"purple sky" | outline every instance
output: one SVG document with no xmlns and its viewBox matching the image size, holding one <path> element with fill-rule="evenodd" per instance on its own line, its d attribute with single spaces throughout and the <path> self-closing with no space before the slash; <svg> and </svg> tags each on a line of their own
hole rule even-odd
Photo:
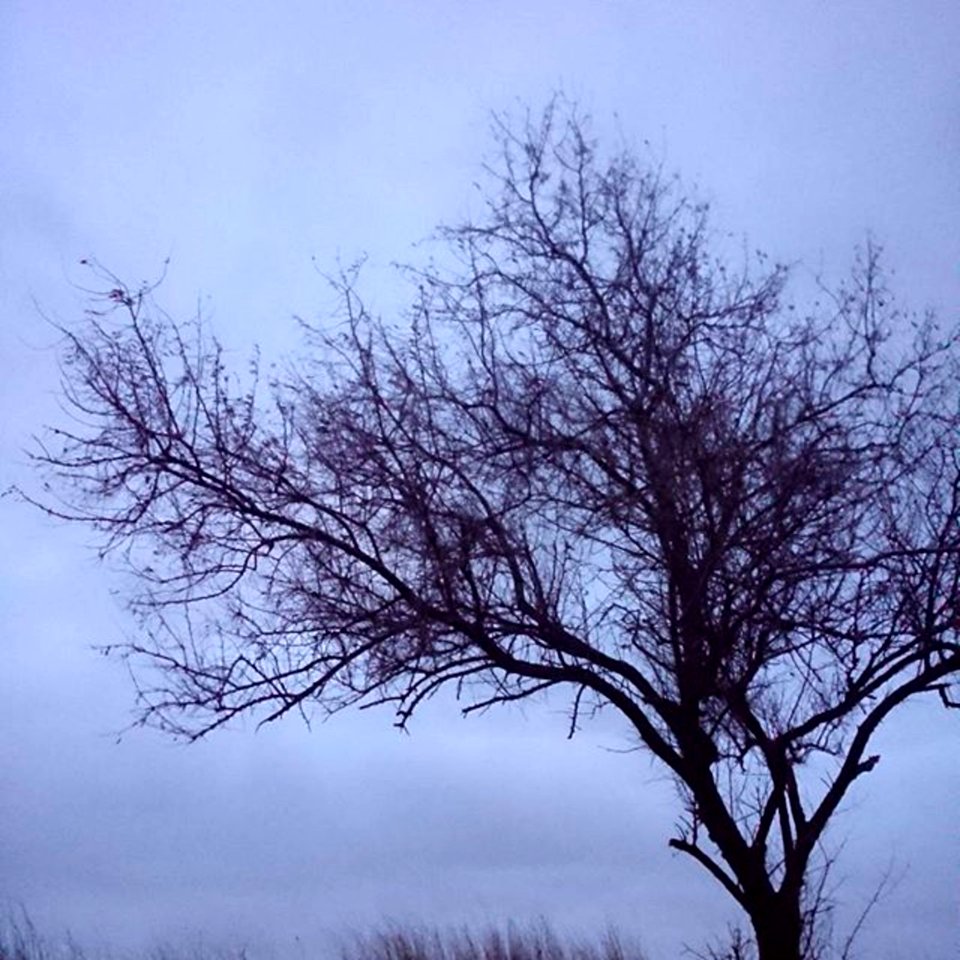
<svg viewBox="0 0 960 960">
<path fill-rule="evenodd" d="M 0 280 L 0 487 L 31 482 L 22 452 L 40 424 L 58 419 L 56 364 L 40 311 L 68 322 L 83 308 L 81 257 L 92 255 L 134 284 L 173 258 L 160 299 L 174 315 L 202 306 L 239 359 L 258 341 L 270 357 L 297 348 L 293 316 L 322 317 L 331 299 L 315 268 L 369 253 L 369 294 L 383 313 L 402 305 L 404 293 L 387 264 L 421 255 L 412 244 L 468 210 L 488 140 L 489 110 L 541 104 L 558 88 L 581 103 L 606 141 L 644 142 L 713 203 L 718 231 L 798 265 L 798 283 L 841 276 L 869 232 L 885 245 L 896 292 L 910 306 L 956 316 L 960 300 L 960 6 L 952 2 L 519 2 L 183 2 L 5 1 L 0 18 Z M 123 586 L 117 570 L 98 564 L 86 532 L 51 523 L 8 498 L 0 501 L 0 645 L 0 901 L 22 902 L 52 935 L 69 926 L 84 944 L 125 949 L 163 941 L 248 944 L 278 958 L 318 955 L 333 933 L 388 917 L 446 923 L 549 916 L 564 930 L 599 931 L 610 922 L 639 937 L 653 960 L 667 960 L 725 930 L 728 905 L 699 867 L 667 850 L 674 810 L 671 784 L 641 753 L 622 754 L 622 731 L 611 718 L 567 743 L 559 704 L 462 720 L 450 702 L 431 703 L 406 738 L 392 730 L 388 713 L 344 714 L 307 732 L 293 721 L 258 732 L 238 728 L 188 748 L 143 731 L 111 736 L 128 722 L 133 692 L 121 668 L 88 649 L 133 629 L 112 590 Z M 960 718 L 919 706 L 882 732 L 882 764 L 857 788 L 831 838 L 847 844 L 836 874 L 849 920 L 891 864 L 900 880 L 863 937 L 863 956 L 947 958 L 958 946 Z"/>
</svg>

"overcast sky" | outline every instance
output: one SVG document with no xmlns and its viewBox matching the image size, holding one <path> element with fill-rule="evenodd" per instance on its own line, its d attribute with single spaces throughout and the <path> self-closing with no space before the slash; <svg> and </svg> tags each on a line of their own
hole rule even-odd
<svg viewBox="0 0 960 960">
<path fill-rule="evenodd" d="M 0 0 L 0 486 L 30 482 L 21 453 L 40 424 L 58 419 L 56 364 L 41 312 L 68 322 L 83 310 L 81 257 L 93 256 L 134 284 L 172 260 L 159 300 L 178 316 L 201 306 L 240 359 L 255 341 L 274 356 L 297 347 L 293 315 L 321 318 L 331 298 L 316 270 L 368 253 L 371 296 L 384 314 L 403 304 L 386 264 L 422 255 L 412 244 L 467 211 L 489 139 L 489 111 L 541 105 L 560 89 L 593 114 L 599 135 L 643 143 L 713 202 L 717 226 L 797 266 L 800 278 L 841 276 L 868 233 L 883 243 L 903 301 L 955 318 L 960 304 L 960 4 L 944 2 L 627 2 L 414 0 L 390 2 Z M 124 671 L 89 648 L 129 634 L 117 571 L 98 564 L 86 532 L 54 524 L 6 498 L 0 508 L 0 898 L 23 903 L 46 932 L 70 928 L 84 944 L 125 949 L 167 940 L 249 945 L 284 957 L 315 956 L 332 933 L 387 917 L 445 923 L 548 916 L 563 928 L 588 932 L 616 923 L 663 960 L 724 931 L 729 907 L 699 867 L 666 849 L 675 808 L 670 783 L 642 754 L 628 753 L 613 721 L 566 742 L 562 718 L 549 706 L 462 720 L 451 703 L 434 702 L 403 737 L 385 713 L 345 714 L 308 732 L 293 721 L 256 732 L 241 727 L 185 748 L 144 730 L 113 737 L 129 720 L 133 696 Z M 838 868 L 845 919 L 855 913 L 889 866 L 900 879 L 863 939 L 864 956 L 947 958 L 958 944 L 960 718 L 919 707 L 882 732 L 883 763 L 858 786 L 831 839 L 847 845 Z"/>
</svg>

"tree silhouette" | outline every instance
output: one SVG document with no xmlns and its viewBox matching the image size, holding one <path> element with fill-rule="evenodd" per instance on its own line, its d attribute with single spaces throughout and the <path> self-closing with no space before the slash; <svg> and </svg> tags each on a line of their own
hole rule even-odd
<svg viewBox="0 0 960 960">
<path fill-rule="evenodd" d="M 65 388 L 77 425 L 53 431 L 35 456 L 66 503 L 44 509 L 94 526 L 140 577 L 143 630 L 123 652 L 135 665 L 143 722 L 196 738 L 246 712 L 271 721 L 292 711 L 335 710 L 357 702 L 391 704 L 401 725 L 439 688 L 453 685 L 467 712 L 561 688 L 569 692 L 571 733 L 589 708 L 618 710 L 633 736 L 671 771 L 683 802 L 673 846 L 701 864 L 746 912 L 760 960 L 796 960 L 816 955 L 820 841 L 852 784 L 879 762 L 869 745 L 881 722 L 910 698 L 937 693 L 948 706 L 960 663 L 960 335 L 940 333 L 934 318 L 911 319 L 890 304 L 874 247 L 865 250 L 846 285 L 807 310 L 784 302 L 788 270 L 761 260 L 735 269 L 713 255 L 706 208 L 629 152 L 603 161 L 574 110 L 555 105 L 540 120 L 496 125 L 501 152 L 480 219 L 440 231 L 446 264 L 410 272 L 418 293 L 402 324 L 392 325 L 367 314 L 351 271 L 336 280 L 344 308 L 337 324 L 306 328 L 306 356 L 261 388 L 228 372 L 221 349 L 194 321 L 177 325 L 156 306 L 152 288 L 130 289 L 95 266 L 109 288 L 79 327 L 63 329 Z"/>
</svg>

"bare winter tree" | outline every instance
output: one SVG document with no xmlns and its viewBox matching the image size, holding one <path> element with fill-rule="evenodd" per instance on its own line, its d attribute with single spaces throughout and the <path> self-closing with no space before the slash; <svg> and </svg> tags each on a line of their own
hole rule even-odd
<svg viewBox="0 0 960 960">
<path fill-rule="evenodd" d="M 65 329 L 65 392 L 77 424 L 52 431 L 36 457 L 68 505 L 47 510 L 95 526 L 139 575 L 144 629 L 125 651 L 138 670 L 143 721 L 195 738 L 246 712 L 271 721 L 288 713 L 376 702 L 392 704 L 401 725 L 440 687 L 454 686 L 466 712 L 560 688 L 570 693 L 572 732 L 586 708 L 611 707 L 675 778 L 684 805 L 672 846 L 700 863 L 746 912 L 759 960 L 810 960 L 817 952 L 819 846 L 851 785 L 878 763 L 870 742 L 883 720 L 911 698 L 934 695 L 950 706 L 960 664 L 960 333 L 941 334 L 932 318 L 912 321 L 889 305 L 874 249 L 866 250 L 847 285 L 810 311 L 785 304 L 786 269 L 763 265 L 733 269 L 711 253 L 706 210 L 629 154 L 602 161 L 574 112 L 561 107 L 522 127 L 498 126 L 502 153 L 481 219 L 444 231 L 448 265 L 412 273 L 419 293 L 402 326 L 368 316 L 350 275 L 342 279 L 343 314 L 337 327 L 307 329 L 309 355 L 259 392 L 227 372 L 220 347 L 192 323 L 177 325 L 157 308 L 150 289 L 128 289 L 115 280 L 81 327 Z"/>
</svg>

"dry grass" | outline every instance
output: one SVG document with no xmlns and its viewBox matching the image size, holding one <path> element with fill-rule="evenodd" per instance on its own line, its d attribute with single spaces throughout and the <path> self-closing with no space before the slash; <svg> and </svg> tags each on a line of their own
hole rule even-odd
<svg viewBox="0 0 960 960">
<path fill-rule="evenodd" d="M 443 930 L 422 926 L 389 924 L 373 932 L 354 935 L 331 954 L 334 960 L 644 960 L 642 952 L 633 946 L 627 946 L 613 930 L 595 941 L 564 938 L 555 933 L 546 921 L 524 927 L 512 924 L 502 928 L 490 927 L 478 934 L 466 928 Z M 70 936 L 54 941 L 39 932 L 26 911 L 20 909 L 0 918 L 0 960 L 111 960 L 115 954 L 91 956 Z M 255 960 L 244 951 L 204 950 L 163 947 L 149 951 L 143 960 Z"/>
<path fill-rule="evenodd" d="M 465 928 L 445 931 L 424 927 L 390 925 L 371 934 L 362 934 L 340 949 L 340 960 L 644 960 L 638 948 L 625 945 L 617 934 L 611 931 L 598 941 L 564 939 L 555 933 L 544 920 L 535 925 L 526 927 L 511 925 L 502 930 L 492 926 L 478 935 Z"/>
<path fill-rule="evenodd" d="M 26 911 L 21 908 L 17 911 L 9 910 L 6 915 L 0 918 L 0 960 L 86 960 L 83 951 L 70 935 L 57 942 L 51 941 L 39 932 Z"/>
</svg>

